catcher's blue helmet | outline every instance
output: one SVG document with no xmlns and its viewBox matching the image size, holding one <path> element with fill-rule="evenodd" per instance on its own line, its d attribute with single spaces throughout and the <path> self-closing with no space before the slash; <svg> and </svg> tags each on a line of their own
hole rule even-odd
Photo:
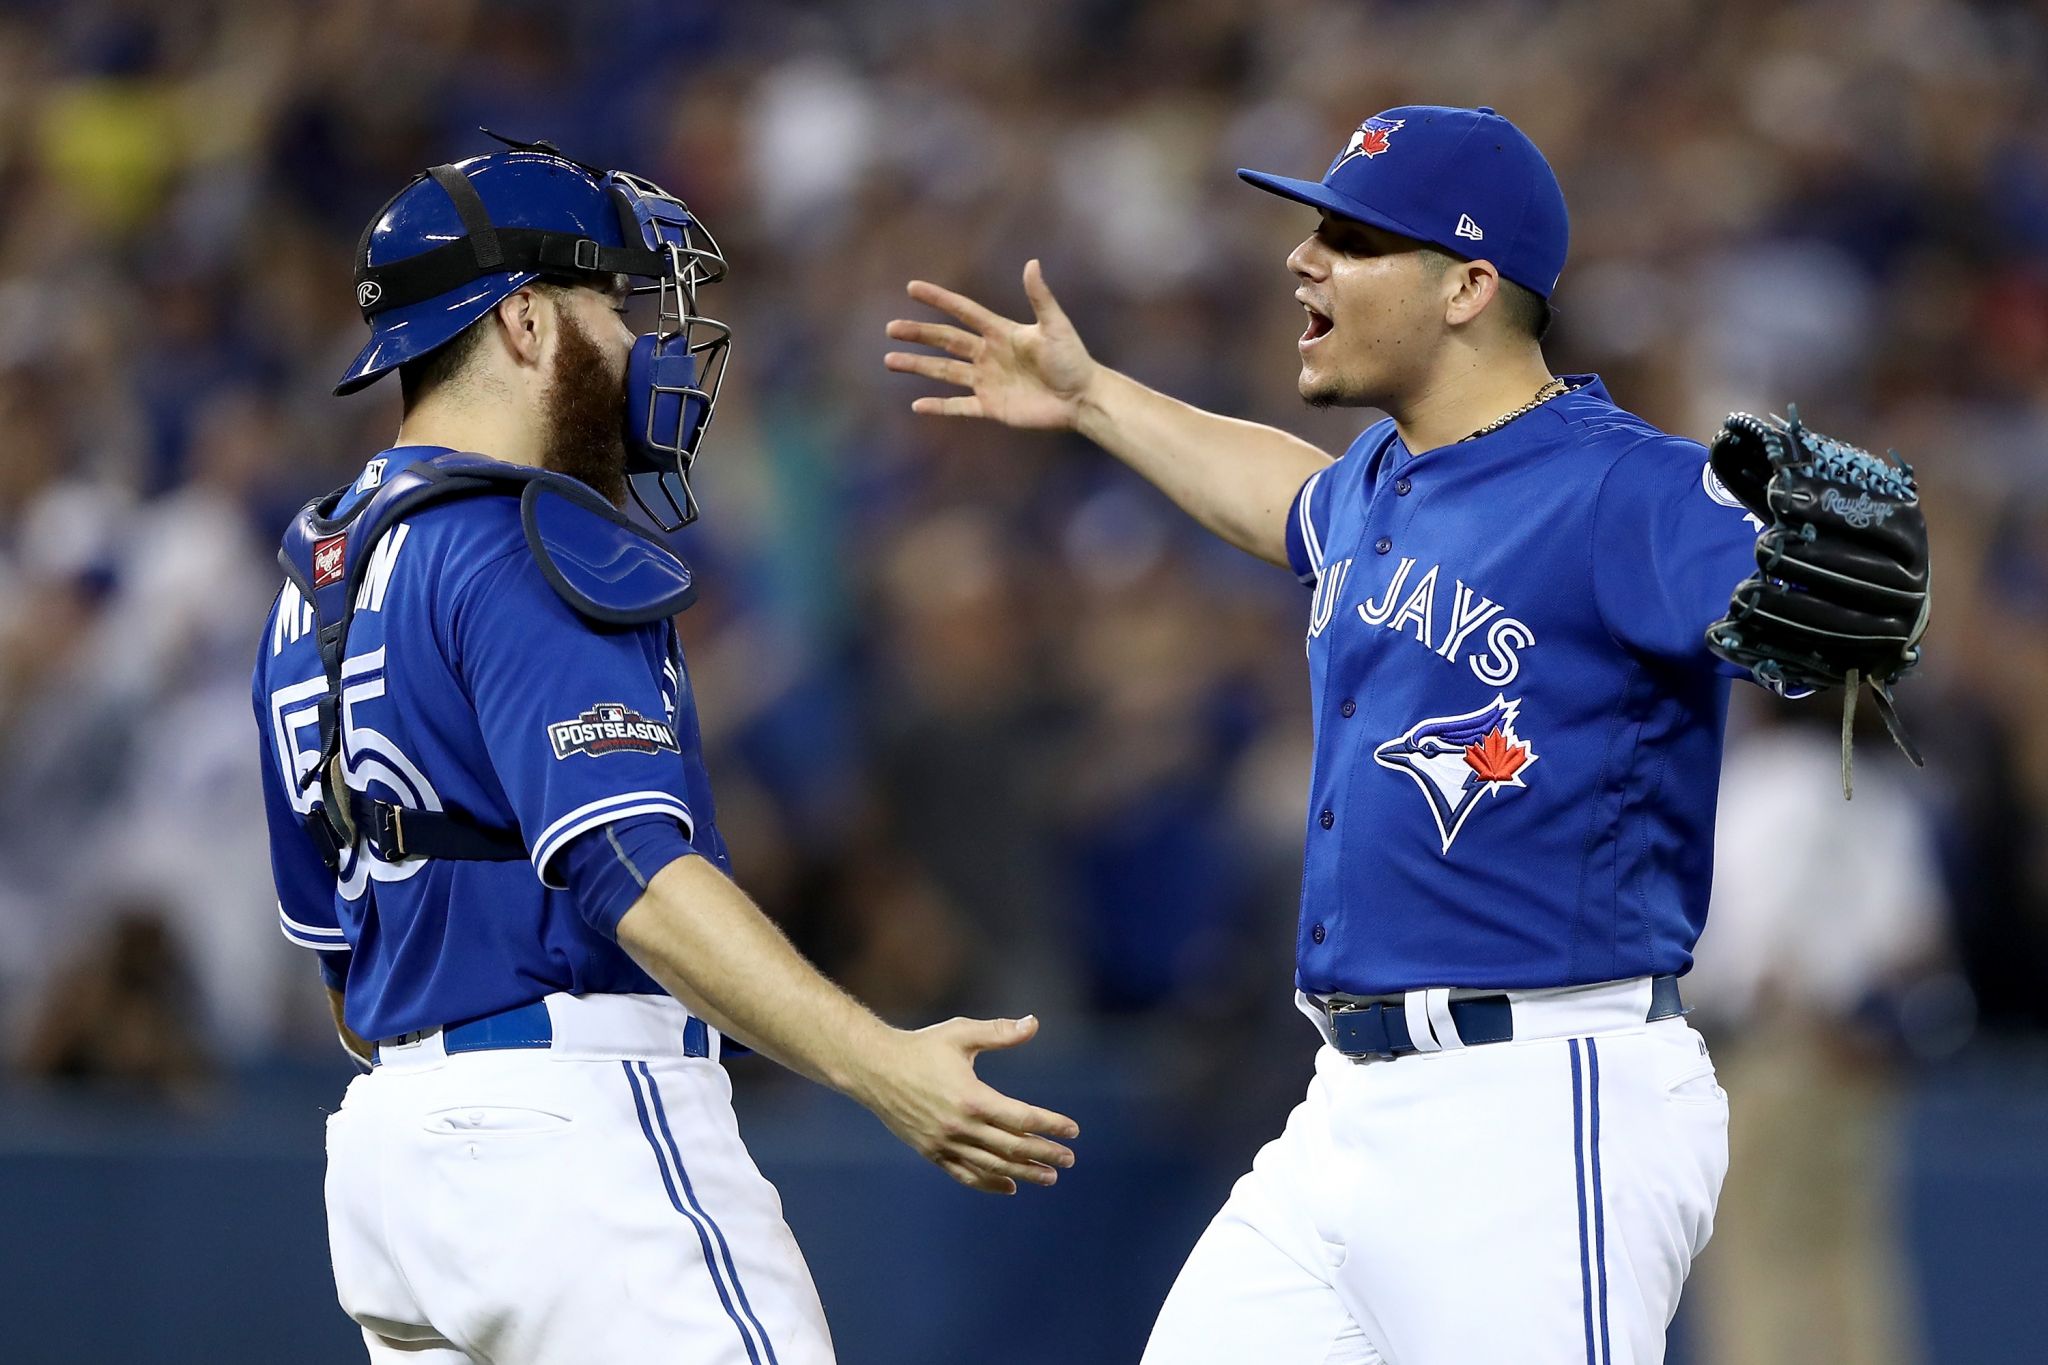
<svg viewBox="0 0 2048 1365">
<path fill-rule="evenodd" d="M 373 334 L 333 391 L 346 395 L 450 342 L 514 291 L 540 277 L 578 279 L 606 289 L 620 276 L 632 278 L 634 292 L 659 294 L 657 329 L 636 339 L 626 377 L 626 442 L 628 475 L 650 475 L 670 515 L 658 513 L 640 477 L 630 481 L 637 502 L 665 530 L 679 529 L 698 514 L 688 477 L 722 382 L 731 329 L 697 312 L 697 288 L 722 278 L 727 267 L 716 243 L 681 201 L 643 178 L 573 162 L 546 143 L 517 143 L 503 138 L 512 149 L 429 169 L 394 196 L 366 226 L 355 253 L 355 298 Z"/>
</svg>

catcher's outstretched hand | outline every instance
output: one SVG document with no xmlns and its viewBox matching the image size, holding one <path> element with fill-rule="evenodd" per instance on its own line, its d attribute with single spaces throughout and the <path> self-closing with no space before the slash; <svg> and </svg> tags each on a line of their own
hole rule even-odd
<svg viewBox="0 0 2048 1365">
<path fill-rule="evenodd" d="M 1098 368 L 1045 282 L 1039 262 L 1035 258 L 1026 264 L 1022 281 L 1036 321 L 1028 325 L 1002 317 L 976 301 L 926 281 L 914 280 L 906 286 L 910 297 L 957 320 L 962 326 L 902 319 L 891 321 L 885 330 L 891 339 L 932 348 L 944 355 L 891 351 L 884 358 L 888 369 L 918 375 L 970 391 L 962 395 L 920 397 L 913 402 L 913 412 L 930 415 L 979 417 L 1026 429 L 1070 430 L 1077 423 L 1081 398 Z"/>
</svg>

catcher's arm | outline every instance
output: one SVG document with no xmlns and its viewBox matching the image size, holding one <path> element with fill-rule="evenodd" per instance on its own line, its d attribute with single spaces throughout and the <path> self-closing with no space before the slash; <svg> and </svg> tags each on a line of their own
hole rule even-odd
<svg viewBox="0 0 2048 1365">
<path fill-rule="evenodd" d="M 1717 655 L 1747 669 L 1761 682 L 1780 691 L 1844 686 L 1843 775 L 1845 798 L 1852 793 L 1850 737 L 1857 695 L 1867 683 L 1890 733 L 1913 763 L 1923 762 L 1897 717 L 1890 688 L 1919 661 L 1930 609 L 1928 536 L 1911 467 L 1811 431 L 1801 423 L 1795 406 L 1785 420 L 1734 413 L 1709 450 L 1713 471 L 1730 492 L 1765 523 L 1756 548 L 1758 571 L 1736 586 L 1726 615 L 1707 629 L 1707 644 Z"/>
</svg>

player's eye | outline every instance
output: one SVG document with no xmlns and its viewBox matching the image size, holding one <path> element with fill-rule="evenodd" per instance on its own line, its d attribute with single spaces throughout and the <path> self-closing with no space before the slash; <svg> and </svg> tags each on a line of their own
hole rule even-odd
<svg viewBox="0 0 2048 1365">
<path fill-rule="evenodd" d="M 1362 234 L 1327 224 L 1318 230 L 1318 236 L 1329 249 L 1345 255 L 1360 256 L 1372 254 L 1371 244 Z"/>
</svg>

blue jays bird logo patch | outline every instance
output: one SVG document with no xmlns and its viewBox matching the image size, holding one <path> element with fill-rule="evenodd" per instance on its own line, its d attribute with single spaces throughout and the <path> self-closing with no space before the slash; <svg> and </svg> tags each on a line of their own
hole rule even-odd
<svg viewBox="0 0 2048 1365">
<path fill-rule="evenodd" d="M 1373 754 L 1379 765 L 1411 776 L 1428 802 L 1446 855 L 1463 825 L 1489 792 L 1525 787 L 1524 772 L 1538 758 L 1529 743 L 1516 734 L 1516 723 L 1520 702 L 1497 694 L 1495 701 L 1475 711 L 1456 716 L 1421 720 L 1401 736 L 1378 745 Z"/>
<path fill-rule="evenodd" d="M 1392 134 L 1405 126 L 1405 120 L 1374 116 L 1364 121 L 1351 136 L 1345 148 L 1330 168 L 1331 172 L 1356 156 L 1375 157 L 1388 150 Z"/>
</svg>

